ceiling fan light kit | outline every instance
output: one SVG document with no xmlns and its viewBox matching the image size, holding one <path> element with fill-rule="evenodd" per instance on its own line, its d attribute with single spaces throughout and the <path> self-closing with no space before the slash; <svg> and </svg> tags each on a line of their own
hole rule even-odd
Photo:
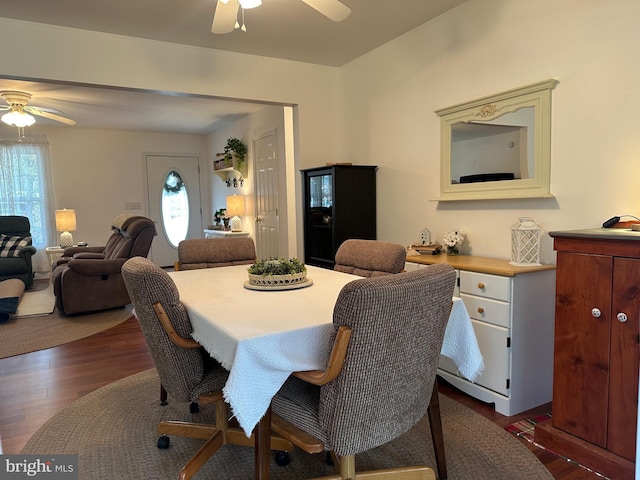
<svg viewBox="0 0 640 480">
<path fill-rule="evenodd" d="M 262 0 L 218 0 L 212 24 L 211 32 L 215 34 L 223 34 L 232 32 L 236 28 L 246 32 L 246 27 L 244 23 L 244 10 L 255 8 L 262 5 Z M 335 22 L 340 22 L 347 18 L 351 12 L 350 8 L 338 0 L 301 0 L 306 4 Z M 242 13 L 242 24 L 240 24 L 239 17 Z"/>
<path fill-rule="evenodd" d="M 5 90 L 0 92 L 0 98 L 4 99 L 8 106 L 0 107 L 0 110 L 10 110 L 1 117 L 2 122 L 8 125 L 17 127 L 19 140 L 24 139 L 24 128 L 33 125 L 36 121 L 32 114 L 60 122 L 69 125 L 75 125 L 76 122 L 57 113 L 53 113 L 50 109 L 44 109 L 43 107 L 27 106 L 28 101 L 31 99 L 32 95 L 26 92 Z"/>
<path fill-rule="evenodd" d="M 241 8 L 246 9 L 251 9 L 259 6 L 262 5 L 262 0 L 239 0 L 240 6 Z"/>
<path fill-rule="evenodd" d="M 2 115 L 1 120 L 6 124 L 10 126 L 15 126 L 21 128 L 33 125 L 36 121 L 34 117 L 23 111 L 16 109 Z"/>
</svg>

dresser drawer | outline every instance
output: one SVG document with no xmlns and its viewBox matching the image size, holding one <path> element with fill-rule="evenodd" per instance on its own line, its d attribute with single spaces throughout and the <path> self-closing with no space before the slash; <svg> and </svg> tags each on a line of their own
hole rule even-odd
<svg viewBox="0 0 640 480">
<path fill-rule="evenodd" d="M 511 281 L 509 277 L 503 277 L 494 275 L 465 271 L 460 271 L 460 292 L 480 296 L 486 297 L 509 302 L 511 297 Z"/>
<path fill-rule="evenodd" d="M 473 319 L 508 328 L 510 327 L 510 304 L 504 302 L 482 297 L 471 295 L 461 293 L 460 297 L 463 301 L 469 316 Z"/>
</svg>

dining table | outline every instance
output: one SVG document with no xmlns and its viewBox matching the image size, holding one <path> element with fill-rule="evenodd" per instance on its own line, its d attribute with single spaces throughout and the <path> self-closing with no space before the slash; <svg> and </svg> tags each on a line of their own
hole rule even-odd
<svg viewBox="0 0 640 480">
<path fill-rule="evenodd" d="M 333 310 L 340 291 L 348 283 L 363 277 L 307 265 L 307 280 L 301 284 L 272 288 L 249 285 L 247 264 L 224 267 L 170 272 L 192 324 L 192 337 L 201 344 L 208 353 L 230 372 L 222 393 L 232 413 L 247 436 L 255 435 L 256 479 L 265 480 L 269 478 L 269 441 L 271 434 L 270 404 L 272 399 L 290 375 L 296 371 L 325 370 L 331 346 L 328 338 L 333 330 Z M 441 353 L 453 359 L 462 374 L 472 380 L 483 371 L 483 361 L 470 319 L 461 300 L 453 296 L 452 308 Z"/>
</svg>

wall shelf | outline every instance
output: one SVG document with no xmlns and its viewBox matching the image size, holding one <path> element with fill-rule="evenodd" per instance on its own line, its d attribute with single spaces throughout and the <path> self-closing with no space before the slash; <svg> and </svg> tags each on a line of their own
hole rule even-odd
<svg viewBox="0 0 640 480">
<path fill-rule="evenodd" d="M 234 154 L 231 161 L 225 160 L 223 156 L 221 156 L 213 161 L 213 167 L 214 173 L 230 186 L 230 184 L 235 179 L 242 187 L 242 183 L 247 177 L 247 158 L 245 157 L 244 161 L 240 161 Z"/>
</svg>

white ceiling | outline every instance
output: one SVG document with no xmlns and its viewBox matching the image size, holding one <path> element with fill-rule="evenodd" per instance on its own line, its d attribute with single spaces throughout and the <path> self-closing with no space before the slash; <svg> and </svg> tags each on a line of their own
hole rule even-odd
<svg viewBox="0 0 640 480">
<path fill-rule="evenodd" d="M 216 0 L 61 0 L 34 0 L 24 1 L 0 0 L 0 16 L 9 18 L 217 49 L 293 60 L 332 66 L 341 66 L 445 12 L 467 0 L 341 0 L 353 10 L 348 18 L 339 23 L 333 22 L 300 0 L 263 0 L 263 6 L 244 12 L 247 32 L 237 31 L 222 35 L 211 34 L 211 26 Z M 78 126 L 90 128 L 108 128 L 184 132 L 203 134 L 213 131 L 241 116 L 259 109 L 260 105 L 199 97 L 170 95 L 165 92 L 129 91 L 47 83 L 38 83 L 0 77 L 0 90 L 25 90 L 33 95 L 30 105 L 57 109 L 78 122 Z M 38 119 L 42 125 L 54 123 Z"/>
</svg>

